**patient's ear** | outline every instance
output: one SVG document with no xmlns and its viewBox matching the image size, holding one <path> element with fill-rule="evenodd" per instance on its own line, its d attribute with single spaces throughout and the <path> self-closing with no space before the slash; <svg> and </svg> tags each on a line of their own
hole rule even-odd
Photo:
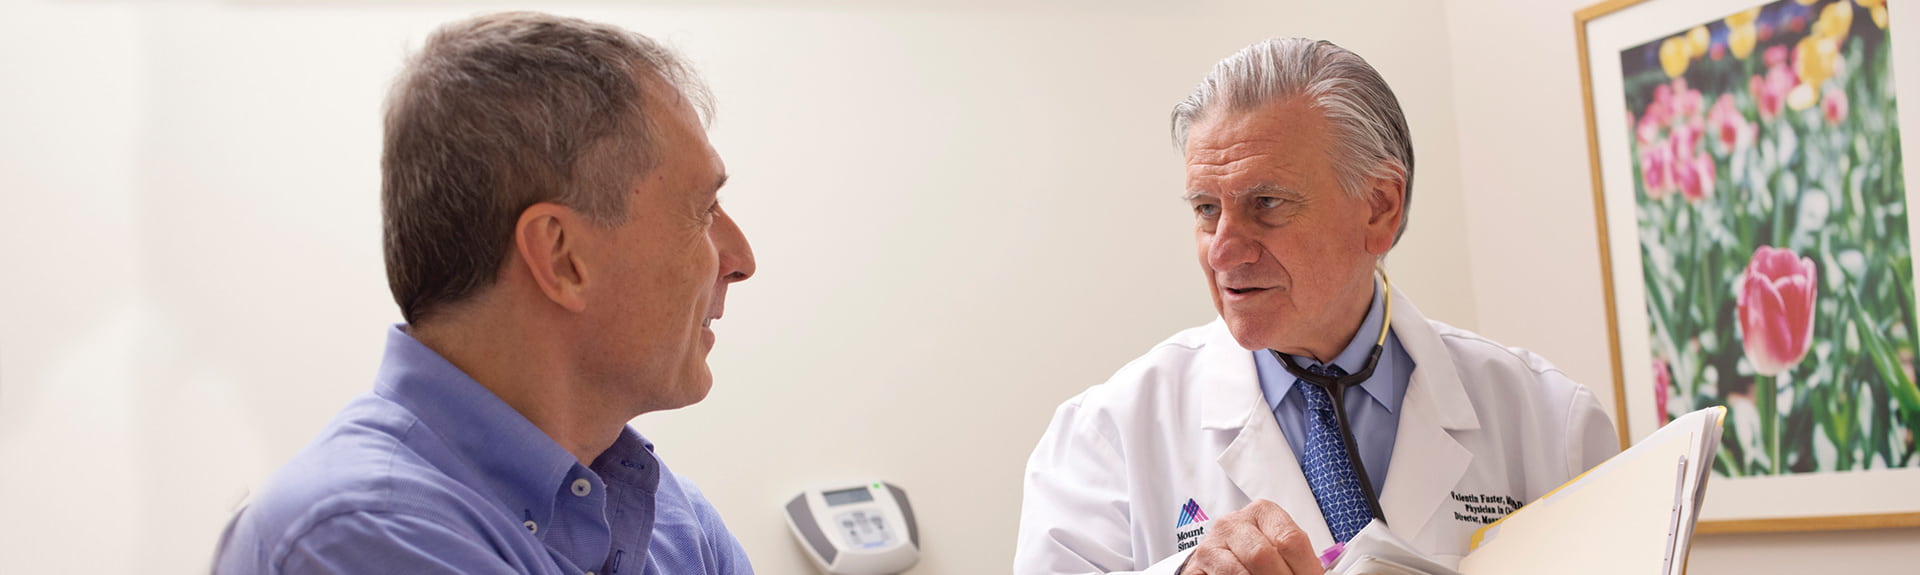
<svg viewBox="0 0 1920 575">
<path fill-rule="evenodd" d="M 580 252 L 580 232 L 586 229 L 588 221 L 570 208 L 556 203 L 545 202 L 534 204 L 521 213 L 514 230 L 514 245 L 535 283 L 549 300 L 570 311 L 579 312 L 587 309 L 584 294 L 589 277 L 586 264 Z"/>
</svg>

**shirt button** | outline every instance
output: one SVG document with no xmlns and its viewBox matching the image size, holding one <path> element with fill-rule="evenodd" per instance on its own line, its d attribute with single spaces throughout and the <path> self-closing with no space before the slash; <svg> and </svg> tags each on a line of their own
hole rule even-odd
<svg viewBox="0 0 1920 575">
<path fill-rule="evenodd" d="M 586 478 L 576 478 L 571 485 L 571 490 L 574 495 L 582 497 L 587 496 L 591 491 L 591 484 Z"/>
<path fill-rule="evenodd" d="M 533 520 L 528 520 L 523 522 L 523 526 L 527 528 L 530 533 L 536 533 L 537 535 L 538 528 L 537 524 Z"/>
</svg>

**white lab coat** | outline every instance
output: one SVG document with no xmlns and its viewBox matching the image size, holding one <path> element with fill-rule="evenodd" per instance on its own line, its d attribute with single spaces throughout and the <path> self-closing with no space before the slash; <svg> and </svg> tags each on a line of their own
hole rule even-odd
<svg viewBox="0 0 1920 575">
<path fill-rule="evenodd" d="M 1016 575 L 1141 572 L 1172 573 L 1215 519 L 1262 498 L 1278 503 L 1309 536 L 1316 552 L 1334 542 L 1292 450 L 1264 400 L 1250 352 L 1236 344 L 1223 321 L 1182 331 L 1119 370 L 1111 379 L 1063 403 L 1029 460 L 1014 569 Z M 1391 325 L 1415 365 L 1399 415 L 1399 426 L 1380 502 L 1391 531 L 1442 562 L 1455 565 L 1466 552 L 1472 533 L 1519 502 L 1531 501 L 1618 452 L 1617 435 L 1594 395 L 1541 357 L 1426 318 L 1396 289 Z M 1177 525 L 1190 499 L 1209 520 Z"/>
</svg>

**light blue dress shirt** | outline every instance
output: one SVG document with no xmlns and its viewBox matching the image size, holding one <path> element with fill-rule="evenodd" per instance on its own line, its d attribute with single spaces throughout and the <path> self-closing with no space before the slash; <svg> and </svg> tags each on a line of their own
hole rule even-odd
<svg viewBox="0 0 1920 575">
<path fill-rule="evenodd" d="M 588 467 L 507 404 L 397 326 L 392 327 L 374 389 L 354 400 L 300 453 L 287 463 L 230 523 L 216 555 L 216 574 L 405 573 L 657 575 L 661 574 L 752 574 L 747 556 L 695 485 L 669 471 L 644 439 L 630 427 Z"/>
<path fill-rule="evenodd" d="M 1343 397 L 1345 409 L 1362 462 L 1377 496 L 1383 490 L 1398 428 L 1398 415 L 1415 365 L 1394 334 L 1389 333 L 1380 359 L 1372 375 L 1365 381 L 1347 389 Z M 1295 385 L 1313 385 L 1298 381 L 1267 349 L 1253 352 L 1260 385 L 1269 406 L 1297 458 L 1303 458 L 1308 419 L 1305 397 L 1293 390 Z M 1385 294 L 1376 283 L 1371 308 L 1353 339 L 1332 362 L 1349 373 L 1357 373 L 1363 368 L 1385 320 L 1383 307 Z M 1308 357 L 1291 356 L 1302 367 L 1324 365 Z"/>
</svg>

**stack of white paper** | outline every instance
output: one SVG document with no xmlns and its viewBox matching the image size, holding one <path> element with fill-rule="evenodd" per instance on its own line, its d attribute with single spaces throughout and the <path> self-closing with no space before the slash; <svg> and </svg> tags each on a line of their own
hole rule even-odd
<svg viewBox="0 0 1920 575">
<path fill-rule="evenodd" d="M 1473 550 L 1461 561 L 1457 573 L 1427 559 L 1376 522 L 1349 542 L 1339 561 L 1328 572 L 1333 575 L 1505 575 L 1548 573 L 1569 574 L 1673 574 L 1681 572 L 1720 437 L 1725 408 L 1715 407 L 1683 415 L 1624 452 L 1478 532 L 1474 537 Z"/>
<path fill-rule="evenodd" d="M 1455 571 L 1424 556 L 1403 540 L 1393 534 L 1383 522 L 1375 519 L 1346 543 L 1338 561 L 1327 569 L 1327 575 L 1461 575 Z"/>
</svg>

